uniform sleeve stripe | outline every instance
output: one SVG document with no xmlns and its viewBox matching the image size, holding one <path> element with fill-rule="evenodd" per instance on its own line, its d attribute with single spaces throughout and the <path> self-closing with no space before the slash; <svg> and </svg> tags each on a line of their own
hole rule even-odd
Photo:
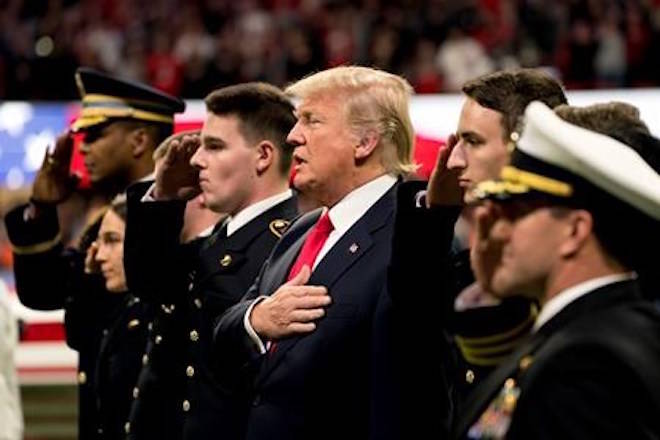
<svg viewBox="0 0 660 440">
<path fill-rule="evenodd" d="M 55 247 L 61 243 L 61 233 L 58 233 L 53 239 L 46 241 L 27 246 L 18 246 L 12 245 L 12 250 L 14 254 L 19 255 L 27 255 L 39 253 L 47 251 Z"/>
</svg>

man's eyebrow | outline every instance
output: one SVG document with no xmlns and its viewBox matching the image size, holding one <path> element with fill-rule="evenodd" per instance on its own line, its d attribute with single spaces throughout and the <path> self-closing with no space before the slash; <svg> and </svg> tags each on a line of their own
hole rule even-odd
<svg viewBox="0 0 660 440">
<path fill-rule="evenodd" d="M 202 137 L 202 142 L 205 144 L 216 144 L 225 145 L 225 144 L 224 140 L 218 137 L 207 135 L 206 135 Z"/>
<path fill-rule="evenodd" d="M 467 130 L 463 131 L 458 131 L 456 135 L 460 138 L 471 137 L 476 138 L 480 140 L 485 140 L 484 136 L 474 131 L 470 130 Z"/>
</svg>

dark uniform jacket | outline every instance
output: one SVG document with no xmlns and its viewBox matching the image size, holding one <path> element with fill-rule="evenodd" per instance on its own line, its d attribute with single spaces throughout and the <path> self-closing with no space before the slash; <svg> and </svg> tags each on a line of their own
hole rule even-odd
<svg viewBox="0 0 660 440">
<path fill-rule="evenodd" d="M 283 237 L 264 266 L 258 279 L 243 300 L 224 314 L 216 328 L 215 339 L 217 354 L 243 353 L 235 359 L 237 368 L 244 362 L 255 370 L 254 381 L 246 439 L 365 439 L 369 437 L 374 367 L 378 365 L 379 355 L 373 351 L 378 344 L 375 340 L 382 334 L 376 315 L 386 284 L 386 269 L 390 256 L 396 187 L 393 187 L 374 204 L 340 239 L 317 265 L 307 284 L 326 286 L 333 301 L 313 332 L 280 340 L 273 351 L 262 355 L 246 333 L 243 320 L 247 309 L 258 295 L 270 295 L 287 280 L 288 274 L 299 253 L 308 232 L 320 216 L 320 211 L 309 213 L 298 220 Z"/>
<path fill-rule="evenodd" d="M 405 405 L 401 412 L 408 415 L 405 429 L 419 429 L 419 433 L 447 431 L 452 415 L 458 414 L 472 390 L 522 343 L 530 331 L 536 314 L 535 306 L 525 299 L 519 298 L 504 301 L 501 305 L 455 311 L 454 304 L 457 295 L 474 281 L 469 259 L 469 250 L 457 251 L 452 245 L 455 223 L 460 212 L 458 207 L 434 208 L 428 209 L 417 200 L 420 192 L 426 189 L 427 182 L 410 181 L 400 185 L 393 245 L 393 256 L 389 271 L 390 290 L 397 319 L 395 333 L 403 333 L 397 337 L 409 342 L 398 345 L 409 353 L 397 357 L 410 358 L 416 353 L 423 353 L 440 361 L 413 367 L 418 373 L 404 369 L 399 373 L 407 381 L 405 401 L 415 403 Z M 425 405 L 424 400 L 430 393 L 436 402 L 431 406 Z M 449 392 L 450 402 L 443 401 L 441 396 Z"/>
<path fill-rule="evenodd" d="M 575 300 L 539 328 L 527 342 L 492 374 L 475 392 L 455 428 L 455 438 L 556 439 L 658 439 L 660 433 L 660 315 L 652 304 L 642 299 L 637 281 L 623 281 L 601 287 Z"/>
<path fill-rule="evenodd" d="M 118 311 L 123 307 L 124 295 L 109 293 L 106 289 L 102 275 L 88 275 L 84 273 L 84 260 L 87 247 L 96 238 L 100 224 L 100 218 L 87 229 L 82 238 L 80 249 L 64 248 L 59 237 L 59 225 L 55 208 L 43 207 L 40 216 L 33 220 L 24 220 L 25 206 L 20 206 L 7 214 L 5 220 L 10 240 L 14 249 L 14 271 L 18 296 L 25 306 L 40 310 L 65 309 L 65 326 L 68 345 L 79 353 L 78 377 L 79 389 L 79 439 L 96 438 L 102 429 L 97 410 L 95 372 L 99 351 L 105 337 L 104 332 L 113 325 Z"/>
<path fill-rule="evenodd" d="M 137 298 L 129 293 L 119 294 L 122 298 L 122 302 L 113 312 L 108 326 L 102 330 L 102 337 L 99 347 L 93 381 L 95 388 L 94 392 L 98 412 L 99 438 L 110 439 L 119 439 L 124 437 L 124 425 L 127 418 L 134 395 L 134 389 L 141 366 L 141 357 L 145 347 L 148 335 L 147 323 L 151 318 L 151 310 Z M 84 309 L 80 309 L 79 313 L 85 313 Z"/>
<path fill-rule="evenodd" d="M 234 439 L 242 438 L 245 427 L 247 404 L 244 386 L 234 381 L 216 377 L 216 365 L 224 362 L 229 353 L 222 353 L 217 359 L 211 356 L 211 341 L 214 320 L 242 297 L 253 282 L 262 264 L 289 223 L 297 214 L 297 203 L 294 197 L 283 201 L 252 220 L 227 237 L 225 224 L 218 225 L 210 237 L 182 246 L 177 243 L 183 217 L 184 204 L 177 202 L 140 202 L 146 188 L 143 184 L 129 190 L 128 227 L 126 245 L 126 267 L 130 286 L 135 286 L 157 310 L 149 346 L 144 356 L 144 365 L 136 389 L 137 397 L 133 405 L 128 428 L 130 438 L 183 438 L 188 439 L 221 438 Z"/>
</svg>

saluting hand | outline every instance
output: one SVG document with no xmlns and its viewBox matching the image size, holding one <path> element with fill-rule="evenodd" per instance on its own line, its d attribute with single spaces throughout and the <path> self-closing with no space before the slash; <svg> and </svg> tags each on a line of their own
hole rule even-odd
<svg viewBox="0 0 660 440">
<path fill-rule="evenodd" d="M 496 222 L 499 216 L 498 207 L 490 201 L 485 201 L 474 209 L 475 232 L 474 239 L 474 243 L 471 243 L 471 252 L 470 259 L 472 268 L 476 279 L 484 290 L 490 291 L 492 279 L 496 268 L 501 258 L 503 243 L 493 233 Z"/>
<path fill-rule="evenodd" d="M 168 144 L 167 151 L 162 162 L 156 165 L 156 179 L 153 197 L 158 200 L 188 200 L 193 198 L 201 192 L 198 177 L 198 170 L 191 165 L 190 161 L 200 145 L 199 131 L 189 131 L 176 134 L 163 141 Z"/>
<path fill-rule="evenodd" d="M 308 266 L 304 266 L 296 276 L 276 290 L 274 294 L 260 302 L 254 307 L 250 316 L 250 323 L 257 334 L 264 339 L 275 340 L 298 334 L 310 333 L 316 329 L 316 325 L 313 321 L 325 316 L 325 307 L 331 303 L 331 299 L 325 287 L 306 285 L 311 275 L 311 271 Z"/>
<path fill-rule="evenodd" d="M 100 267 L 99 262 L 95 259 L 98 252 L 99 247 L 97 241 L 93 241 L 88 248 L 86 253 L 84 265 L 84 270 L 86 274 L 92 274 L 100 272 Z"/>
<path fill-rule="evenodd" d="M 451 154 L 459 141 L 454 133 L 448 137 L 446 147 L 441 149 L 439 152 L 436 164 L 431 174 L 427 188 L 426 203 L 429 208 L 433 206 L 459 206 L 463 204 L 463 191 L 459 184 L 459 176 L 460 170 L 455 171 L 447 169 L 447 163 Z"/>
<path fill-rule="evenodd" d="M 70 174 L 69 170 L 73 149 L 73 139 L 68 131 L 58 137 L 52 152 L 46 151 L 41 167 L 37 173 L 32 188 L 32 201 L 42 204 L 50 204 L 54 205 L 62 202 L 67 199 L 74 190 L 78 181 L 78 177 Z"/>
</svg>

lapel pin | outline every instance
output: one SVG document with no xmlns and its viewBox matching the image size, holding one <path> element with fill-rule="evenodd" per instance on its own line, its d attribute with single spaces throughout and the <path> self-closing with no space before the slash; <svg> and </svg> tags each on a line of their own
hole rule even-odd
<svg viewBox="0 0 660 440">
<path fill-rule="evenodd" d="M 350 253 L 352 254 L 356 253 L 359 248 L 360 247 L 356 244 L 358 243 L 353 243 L 349 248 Z"/>
</svg>

